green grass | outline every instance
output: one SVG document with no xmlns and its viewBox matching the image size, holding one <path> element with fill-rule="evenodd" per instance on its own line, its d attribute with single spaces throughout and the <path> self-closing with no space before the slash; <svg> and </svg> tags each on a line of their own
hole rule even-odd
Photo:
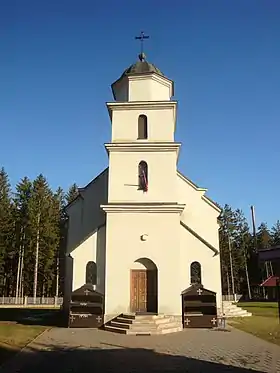
<svg viewBox="0 0 280 373">
<path fill-rule="evenodd" d="M 0 364 L 24 347 L 46 329 L 52 327 L 61 326 L 62 320 L 62 314 L 59 310 L 55 310 L 15 308 L 0 308 Z"/>
<path fill-rule="evenodd" d="M 47 328 L 45 326 L 31 325 L 23 325 L 15 323 L 0 323 L 0 365 L 7 359 L 24 347 L 35 338 Z"/>
<path fill-rule="evenodd" d="M 236 305 L 252 313 L 252 317 L 235 318 L 228 322 L 235 327 L 239 329 L 252 334 L 267 341 L 280 345 L 280 325 L 278 317 L 278 304 L 275 302 L 240 302 Z"/>
<path fill-rule="evenodd" d="M 271 317 L 278 317 L 278 306 L 277 302 L 241 302 L 236 304 L 237 306 L 241 307 L 254 315 L 258 316 Z"/>
<path fill-rule="evenodd" d="M 31 341 L 38 335 L 44 331 L 47 328 L 43 326 L 31 325 L 23 325 L 14 323 L 10 323 L 0 324 L 0 343 L 13 347 L 18 348 L 22 348 L 28 344 Z"/>
</svg>

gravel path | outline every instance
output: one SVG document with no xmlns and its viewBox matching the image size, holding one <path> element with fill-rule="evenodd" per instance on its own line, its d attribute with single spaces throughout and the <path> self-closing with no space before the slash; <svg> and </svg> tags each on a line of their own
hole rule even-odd
<svg viewBox="0 0 280 373">
<path fill-rule="evenodd" d="M 0 369 L 0 373 L 73 373 L 96 372 L 105 373 L 109 372 L 122 373 L 177 372 L 199 373 L 226 372 L 236 373 L 263 372 L 275 373 L 280 371 L 280 347 L 261 340 L 253 336 L 234 329 L 229 332 L 187 329 L 182 332 L 163 336 L 140 337 L 121 335 L 98 330 L 84 329 L 61 329 L 57 328 L 45 332 L 12 360 Z"/>
</svg>

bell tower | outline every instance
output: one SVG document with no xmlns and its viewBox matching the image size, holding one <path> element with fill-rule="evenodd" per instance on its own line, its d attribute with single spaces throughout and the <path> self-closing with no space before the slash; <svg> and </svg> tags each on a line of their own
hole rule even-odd
<svg viewBox="0 0 280 373">
<path fill-rule="evenodd" d="M 175 204 L 177 200 L 176 190 L 177 166 L 180 144 L 174 141 L 174 136 L 176 125 L 177 102 L 172 100 L 174 92 L 174 83 L 169 79 L 155 66 L 147 61 L 145 54 L 141 51 L 138 61 L 126 69 L 117 81 L 111 85 L 114 101 L 107 104 L 112 126 L 111 143 L 104 144 L 109 156 L 109 172 L 108 203 L 162 203 Z"/>
<path fill-rule="evenodd" d="M 180 279 L 178 269 L 180 265 L 180 217 L 185 205 L 178 203 L 177 188 L 177 165 L 180 143 L 174 142 L 177 102 L 173 101 L 174 85 L 157 67 L 147 61 L 142 50 L 138 61 L 125 70 L 119 79 L 112 84 L 114 101 L 107 104 L 112 126 L 111 142 L 105 145 L 109 157 L 108 204 L 100 207 L 106 212 L 106 272 L 118 281 L 108 281 L 105 285 L 105 309 L 108 317 L 124 312 L 133 312 L 136 295 L 132 295 L 135 288 L 131 281 L 133 262 L 144 259 L 143 263 L 154 262 L 154 268 L 160 269 L 157 285 L 151 285 L 155 297 L 153 312 L 160 313 L 181 314 L 180 291 Z M 170 285 L 170 273 L 176 274 L 172 276 L 172 291 Z M 117 287 L 121 283 L 122 291 Z M 142 303 L 142 308 L 147 307 Z M 127 304 L 125 310 L 123 304 Z"/>
</svg>

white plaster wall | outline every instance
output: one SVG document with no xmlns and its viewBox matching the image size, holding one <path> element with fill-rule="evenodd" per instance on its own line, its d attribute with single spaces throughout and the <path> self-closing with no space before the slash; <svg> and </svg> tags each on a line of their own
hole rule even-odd
<svg viewBox="0 0 280 373">
<path fill-rule="evenodd" d="M 187 183 L 179 176 L 177 177 L 178 199 L 178 203 L 185 203 L 186 206 L 181 216 L 181 220 L 201 236 L 208 242 L 218 250 L 219 250 L 219 237 L 218 233 L 219 225 L 217 219 L 220 213 L 210 205 L 205 200 L 201 198 L 203 196 L 204 192 L 196 190 L 195 188 Z"/>
<path fill-rule="evenodd" d="M 106 225 L 100 227 L 97 234 L 96 245 L 96 254 L 97 274 L 97 281 L 96 290 L 102 294 L 105 294 L 106 268 Z"/>
<path fill-rule="evenodd" d="M 180 270 L 181 292 L 187 288 L 191 285 L 190 280 L 190 264 L 195 261 L 198 261 L 201 265 L 202 279 L 202 283 L 205 288 L 209 290 L 213 291 L 217 293 L 217 307 L 220 308 L 221 304 L 221 280 L 220 257 L 219 255 L 215 256 L 212 250 L 207 247 L 182 226 L 180 228 L 181 243 L 180 244 Z"/>
<path fill-rule="evenodd" d="M 86 276 L 86 266 L 89 261 L 93 261 L 96 262 L 96 257 L 97 235 L 98 231 L 96 231 L 76 248 L 71 254 L 73 261 L 73 280 L 72 284 L 73 291 L 85 284 Z"/>
<path fill-rule="evenodd" d="M 159 101 L 159 100 L 163 101 L 170 100 L 172 93 L 172 82 L 166 79 L 158 77 L 155 75 L 149 74 L 145 76 L 144 75 L 132 76 L 128 77 L 129 91 L 128 101 Z"/>
<path fill-rule="evenodd" d="M 108 199 L 108 169 L 106 169 L 95 179 L 85 187 L 82 193 L 83 197 L 79 197 L 67 210 L 68 218 L 69 216 L 67 239 L 67 253 L 70 253 L 78 247 L 83 242 L 87 239 L 101 226 L 105 223 L 105 214 L 100 207 L 101 204 L 107 203 Z"/>
<path fill-rule="evenodd" d="M 69 220 L 68 221 L 67 242 L 67 253 L 70 253 L 72 248 L 76 247 L 79 243 L 81 234 L 80 233 L 82 228 L 83 208 L 83 201 L 80 197 L 72 203 L 71 208 L 68 212 L 68 216 Z"/>
<path fill-rule="evenodd" d="M 182 286 L 180 282 L 180 249 L 180 231 L 179 214 L 173 213 L 167 213 L 163 214 L 157 213 L 107 213 L 107 234 L 106 239 L 107 243 L 106 254 L 106 272 L 105 311 L 107 315 L 114 315 L 124 312 L 130 312 L 130 270 L 136 267 L 135 261 L 140 258 L 147 258 L 153 261 L 158 269 L 158 313 L 181 315 L 181 302 L 180 293 Z M 140 237 L 143 233 L 148 235 L 147 241 L 141 241 Z"/>
<path fill-rule="evenodd" d="M 147 116 L 148 124 L 148 141 L 153 142 L 161 142 L 174 141 L 175 116 L 174 107 L 164 108 L 159 110 L 154 107 L 145 106 L 142 110 L 137 107 L 128 107 L 124 109 L 119 109 L 113 110 L 112 117 L 112 142 L 119 142 L 136 141 L 138 137 L 138 118 L 141 114 Z"/>
<path fill-rule="evenodd" d="M 80 287 L 85 284 L 86 276 L 86 266 L 89 261 L 95 261 L 97 268 L 97 279 L 96 290 L 104 295 L 105 289 L 105 269 L 106 247 L 106 227 L 104 226 L 96 231 L 76 248 L 71 254 L 73 261 L 73 274 L 72 289 L 74 290 Z"/>
<path fill-rule="evenodd" d="M 82 193 L 82 197 L 78 198 L 67 210 L 69 218 L 67 240 L 67 253 L 71 253 L 73 260 L 73 272 L 72 289 L 74 290 L 85 284 L 86 264 L 90 261 L 96 262 L 97 268 L 97 281 L 96 290 L 104 294 L 105 288 L 105 266 L 106 244 L 105 213 L 100 207 L 101 204 L 107 203 L 108 197 L 108 169 L 107 169 L 83 189 Z"/>
<path fill-rule="evenodd" d="M 145 202 L 176 202 L 178 198 L 177 195 L 177 173 L 176 168 L 177 158 L 176 151 L 174 150 L 169 152 L 165 151 L 151 152 L 117 152 L 115 151 L 110 153 L 109 160 L 110 167 L 109 172 L 109 185 L 108 202 Z M 138 165 L 142 160 L 148 163 L 148 193 L 138 190 Z"/>
</svg>

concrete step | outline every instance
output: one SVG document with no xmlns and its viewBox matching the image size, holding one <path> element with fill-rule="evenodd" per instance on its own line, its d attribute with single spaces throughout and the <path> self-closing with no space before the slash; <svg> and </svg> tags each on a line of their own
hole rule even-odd
<svg viewBox="0 0 280 373">
<path fill-rule="evenodd" d="M 252 316 L 252 313 L 251 313 L 246 310 L 239 307 L 234 303 L 229 301 L 224 301 L 223 304 L 223 312 L 227 318 L 240 317 L 247 317 Z"/>
<path fill-rule="evenodd" d="M 167 324 L 161 324 L 157 326 L 158 330 L 163 330 L 176 328 L 181 327 L 181 323 L 175 322 L 176 321 L 172 322 L 171 322 Z"/>
<path fill-rule="evenodd" d="M 182 326 L 180 322 L 171 316 L 159 315 L 140 315 L 126 314 L 122 314 L 114 319 L 109 321 L 104 327 L 105 330 L 110 331 L 115 333 L 119 333 L 133 335 L 151 335 L 164 334 L 176 332 L 182 330 Z"/>
<path fill-rule="evenodd" d="M 239 317 L 248 316 L 252 316 L 252 313 L 248 312 L 245 310 L 230 310 L 232 311 L 224 312 L 226 317 Z"/>
<path fill-rule="evenodd" d="M 154 324 L 158 325 L 171 322 L 174 320 L 170 317 L 163 317 L 156 319 L 139 319 L 137 316 L 134 322 L 133 320 L 133 324 L 143 324 L 149 325 Z"/>
<path fill-rule="evenodd" d="M 252 316 L 252 313 L 248 312 L 245 314 L 234 314 L 226 315 L 227 318 L 242 317 L 248 317 Z"/>
<path fill-rule="evenodd" d="M 243 308 L 235 306 L 231 306 L 231 307 L 224 308 L 224 311 L 237 310 L 245 310 Z"/>
<path fill-rule="evenodd" d="M 109 325 L 105 325 L 104 328 L 104 330 L 116 333 L 123 334 L 127 334 L 127 329 L 116 327 Z"/>
<path fill-rule="evenodd" d="M 136 313 L 135 317 L 135 320 L 144 320 L 142 321 L 147 320 L 157 320 L 162 319 L 166 317 L 165 315 L 138 315 Z M 125 314 L 122 315 L 125 316 Z"/>
<path fill-rule="evenodd" d="M 223 312 L 225 313 L 246 313 L 249 311 L 242 309 L 238 308 L 236 309 L 230 309 Z"/>
<path fill-rule="evenodd" d="M 245 310 L 230 310 L 226 312 L 225 311 L 226 315 L 228 314 L 232 314 L 233 313 L 237 315 L 239 314 L 246 313 L 248 312 Z"/>
<path fill-rule="evenodd" d="M 146 331 L 142 331 L 128 330 L 127 333 L 129 335 L 142 336 L 146 336 L 151 335 L 149 336 L 156 335 L 162 335 L 166 334 L 175 333 L 181 331 L 182 331 L 182 327 L 176 327 L 172 328 L 161 329 Z"/>
<path fill-rule="evenodd" d="M 113 320 L 120 322 L 118 323 L 129 324 L 133 324 L 131 323 L 135 322 L 135 320 L 126 318 L 119 316 L 117 317 Z"/>
<path fill-rule="evenodd" d="M 117 317 L 121 317 L 127 319 L 134 320 L 136 316 L 135 314 L 131 313 L 132 314 L 128 313 L 123 313 L 121 314 Z"/>
<path fill-rule="evenodd" d="M 116 320 L 113 320 L 109 322 L 108 325 L 114 327 L 118 328 L 129 329 L 132 325 L 133 324 L 128 324 L 120 323 Z"/>
<path fill-rule="evenodd" d="M 182 326 L 178 326 L 173 328 L 162 329 L 159 334 L 166 334 L 179 332 L 183 330 L 183 327 Z"/>
<path fill-rule="evenodd" d="M 143 325 L 139 324 L 137 325 L 133 324 L 129 329 L 129 331 L 134 332 L 149 332 L 153 331 L 154 332 L 158 330 L 156 329 L 158 329 L 156 325 Z"/>
<path fill-rule="evenodd" d="M 134 323 L 130 326 L 129 330 L 134 331 L 140 331 L 138 330 L 145 331 L 153 331 L 171 329 L 176 328 L 180 326 L 177 322 L 171 322 L 173 323 L 159 324 L 160 325 L 154 324 L 149 324 L 151 325 L 145 324 L 138 324 Z"/>
<path fill-rule="evenodd" d="M 240 309 L 238 310 L 243 309 L 241 307 L 231 306 L 232 307 L 228 307 L 224 308 L 224 311 L 231 310 L 236 310 Z"/>
</svg>

